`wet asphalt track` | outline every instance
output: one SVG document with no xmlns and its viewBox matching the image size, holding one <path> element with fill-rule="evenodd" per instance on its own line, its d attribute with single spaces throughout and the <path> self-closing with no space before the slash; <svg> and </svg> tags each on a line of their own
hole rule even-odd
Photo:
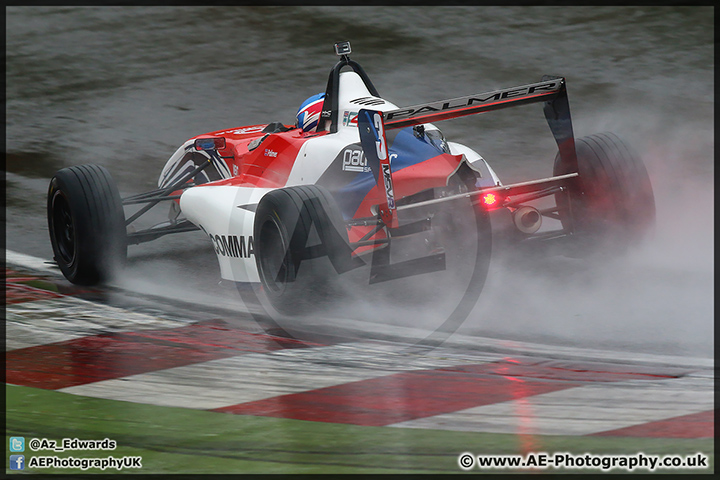
<svg viewBox="0 0 720 480">
<path fill-rule="evenodd" d="M 548 72 L 566 76 L 577 136 L 608 130 L 622 134 L 645 159 L 655 190 L 658 215 L 657 237 L 632 254 L 597 263 L 583 263 L 559 256 L 532 263 L 496 257 L 481 302 L 462 327 L 464 333 L 582 347 L 601 346 L 626 351 L 711 356 L 713 351 L 713 248 L 712 11 L 706 8 L 530 7 L 419 7 L 397 8 L 271 7 L 204 8 L 124 7 L 100 8 L 10 7 L 7 11 L 7 208 L 6 239 L 8 248 L 42 258 L 51 258 L 45 215 L 45 197 L 49 179 L 59 167 L 96 162 L 109 168 L 124 195 L 151 189 L 165 161 L 182 141 L 201 132 L 274 120 L 291 122 L 298 103 L 323 88 L 335 59 L 331 46 L 340 37 L 353 41 L 353 58 L 362 64 L 382 94 L 400 106 L 532 82 Z M 238 305 L 233 287 L 219 284 L 217 264 L 207 238 L 197 231 L 130 248 L 129 270 L 121 282 L 125 288 L 207 303 Z M 531 106 L 441 123 L 447 138 L 474 146 L 494 167 L 505 184 L 549 175 L 556 148 L 539 109 Z M 148 223 L 165 220 L 166 212 L 158 208 L 149 214 Z M 319 326 L 332 330 L 338 322 L 329 321 Z M 403 312 L 388 311 L 388 317 L 403 317 Z"/>
</svg>

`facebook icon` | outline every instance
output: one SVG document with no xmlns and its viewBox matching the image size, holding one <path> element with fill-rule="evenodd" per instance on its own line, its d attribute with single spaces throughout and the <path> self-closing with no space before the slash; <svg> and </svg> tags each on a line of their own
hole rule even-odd
<svg viewBox="0 0 720 480">
<path fill-rule="evenodd" d="M 11 455 L 10 458 L 10 470 L 24 470 L 24 463 L 25 465 L 24 455 Z"/>
</svg>

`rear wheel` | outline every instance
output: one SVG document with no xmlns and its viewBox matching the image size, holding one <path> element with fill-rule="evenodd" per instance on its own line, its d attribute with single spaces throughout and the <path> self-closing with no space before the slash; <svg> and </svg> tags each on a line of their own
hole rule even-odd
<svg viewBox="0 0 720 480">
<path fill-rule="evenodd" d="M 104 167 L 96 165 L 80 165 L 59 170 L 51 180 L 48 193 L 47 209 L 49 233 L 55 259 L 64 276 L 71 282 L 82 285 L 93 285 L 110 279 L 117 269 L 125 261 L 127 250 L 125 220 L 120 196 L 115 183 L 108 171 Z"/>
<path fill-rule="evenodd" d="M 260 290 L 256 287 L 254 292 L 268 300 L 272 308 L 285 315 L 300 314 L 321 309 L 323 305 L 333 301 L 334 293 L 332 278 L 336 274 L 333 265 L 343 270 L 351 260 L 344 221 L 335 201 L 326 189 L 315 185 L 306 185 L 283 188 L 269 192 L 260 201 L 255 215 L 254 228 L 255 256 L 261 283 Z M 245 301 L 258 302 L 245 287 L 241 292 Z"/>
<path fill-rule="evenodd" d="M 575 192 L 555 194 L 563 227 L 571 230 L 585 253 L 610 248 L 615 250 L 637 243 L 653 230 L 655 219 L 655 201 L 651 183 L 643 161 L 626 143 L 613 133 L 600 133 L 576 139 L 579 176 L 579 187 Z M 554 166 L 554 176 L 571 172 L 562 171 L 560 159 L 557 154 Z"/>
</svg>

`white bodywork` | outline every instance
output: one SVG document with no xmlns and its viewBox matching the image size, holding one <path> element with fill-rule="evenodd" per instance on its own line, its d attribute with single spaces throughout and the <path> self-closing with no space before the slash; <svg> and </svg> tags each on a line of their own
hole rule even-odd
<svg viewBox="0 0 720 480">
<path fill-rule="evenodd" d="M 204 186 L 189 189 L 184 192 L 180 200 L 181 209 L 186 218 L 201 228 L 209 237 L 212 242 L 219 262 L 221 277 L 228 280 L 248 282 L 260 282 L 253 252 L 254 244 L 252 238 L 255 212 L 241 207 L 245 205 L 255 206 L 266 192 L 273 190 L 253 187 L 219 186 Z"/>
</svg>

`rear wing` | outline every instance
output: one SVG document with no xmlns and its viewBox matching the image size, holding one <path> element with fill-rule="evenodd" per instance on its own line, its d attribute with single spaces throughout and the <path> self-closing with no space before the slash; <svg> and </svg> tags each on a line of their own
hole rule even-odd
<svg viewBox="0 0 720 480">
<path fill-rule="evenodd" d="M 483 93 L 401 108 L 383 113 L 385 129 L 401 128 L 413 125 L 438 121 L 497 110 L 509 107 L 545 101 L 544 114 L 553 135 L 558 145 L 564 173 L 577 172 L 577 162 L 574 141 L 574 136 L 565 81 L 564 77 L 545 75 L 540 82 Z"/>
<path fill-rule="evenodd" d="M 559 149 L 562 174 L 576 174 L 578 170 L 571 116 L 564 77 L 545 75 L 540 82 L 483 93 L 411 106 L 385 112 L 361 109 L 358 116 L 358 125 L 362 145 L 369 164 L 373 170 L 379 187 L 384 188 L 388 199 L 380 207 L 380 214 L 387 223 L 396 224 L 392 179 L 385 135 L 385 130 L 400 128 L 497 110 L 531 103 L 544 102 L 543 112 Z"/>
<path fill-rule="evenodd" d="M 385 129 L 401 128 L 413 125 L 438 121 L 497 110 L 509 107 L 545 101 L 544 113 L 558 146 L 565 173 L 577 172 L 577 163 L 574 142 L 574 136 L 567 94 L 565 77 L 542 76 L 541 82 L 478 94 L 405 107 L 383 113 Z"/>
</svg>

